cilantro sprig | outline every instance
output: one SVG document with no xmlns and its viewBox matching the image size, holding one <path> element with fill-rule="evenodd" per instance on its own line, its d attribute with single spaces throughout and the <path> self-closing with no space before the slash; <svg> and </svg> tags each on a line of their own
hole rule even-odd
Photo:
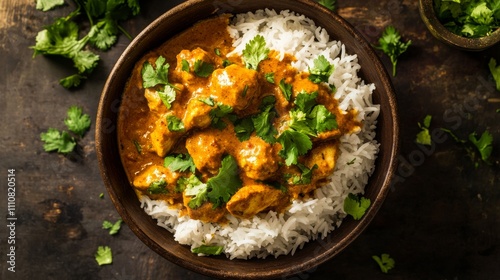
<svg viewBox="0 0 500 280">
<path fill-rule="evenodd" d="M 114 235 L 118 233 L 121 228 L 121 225 L 123 221 L 120 219 L 118 219 L 115 223 L 105 220 L 103 221 L 102 228 L 108 230 L 110 235 Z"/>
<path fill-rule="evenodd" d="M 317 2 L 327 8 L 332 11 L 334 11 L 336 7 L 336 0 L 316 0 Z"/>
<path fill-rule="evenodd" d="M 309 78 L 312 82 L 318 84 L 322 82 L 328 83 L 329 78 L 333 72 L 334 70 L 334 65 L 329 63 L 329 62 L 324 55 L 319 55 L 313 62 L 313 68 L 309 68 L 309 74 L 310 72 Z"/>
<path fill-rule="evenodd" d="M 499 92 L 500 90 L 500 63 L 497 67 L 497 60 L 496 62 L 495 58 L 490 58 L 488 65 L 490 72 L 496 84 L 496 88 Z M 499 4 L 500 6 L 500 1 Z"/>
<path fill-rule="evenodd" d="M 367 209 L 370 207 L 371 203 L 370 199 L 350 193 L 345 199 L 344 201 L 344 205 L 343 209 L 347 214 L 352 216 L 354 220 L 358 220 L 362 218 L 364 215 Z"/>
<path fill-rule="evenodd" d="M 403 54 L 408 48 L 413 41 L 409 40 L 404 44 L 401 40 L 401 36 L 397 30 L 392 26 L 387 26 L 383 32 L 382 35 L 379 39 L 379 45 L 374 47 L 383 51 L 387 55 L 388 55 L 392 64 L 392 72 L 393 76 L 396 76 L 396 68 L 399 56 Z"/>
<path fill-rule="evenodd" d="M 108 264 L 112 264 L 113 260 L 112 251 L 110 247 L 108 246 L 99 246 L 94 256 L 96 261 L 98 264 L 100 266 Z"/>
<path fill-rule="evenodd" d="M 431 145 L 432 143 L 431 134 L 430 136 L 429 128 L 431 123 L 432 117 L 431 115 L 426 115 L 422 123 L 422 125 L 419 121 L 418 125 L 421 130 L 420 131 L 416 136 L 416 143 L 424 145 Z"/>
<path fill-rule="evenodd" d="M 267 59 L 270 51 L 266 46 L 265 38 L 261 35 L 257 35 L 245 45 L 245 48 L 242 53 L 246 68 L 256 70 L 258 69 L 258 64 L 263 60 Z"/>
<path fill-rule="evenodd" d="M 191 249 L 191 252 L 195 254 L 212 255 L 220 255 L 223 251 L 224 247 L 222 246 L 212 245 L 214 246 L 206 245 L 201 245 L 201 246 L 194 248 Z"/>
<path fill-rule="evenodd" d="M 395 260 L 392 258 L 391 258 L 389 254 L 384 254 L 381 254 L 381 256 L 373 255 L 372 258 L 379 266 L 381 270 L 383 273 L 387 273 L 392 269 L 395 267 Z"/>
<path fill-rule="evenodd" d="M 450 130 L 445 128 L 441 128 L 441 130 L 449 134 L 453 138 L 455 142 L 462 145 L 471 161 L 472 161 L 476 168 L 479 166 L 479 162 L 481 161 L 487 164 L 491 164 L 490 159 L 493 149 L 493 137 L 491 133 L 487 130 L 484 131 L 478 139 L 477 137 L 477 133 L 473 132 L 469 134 L 467 140 L 460 138 L 456 135 Z"/>
</svg>

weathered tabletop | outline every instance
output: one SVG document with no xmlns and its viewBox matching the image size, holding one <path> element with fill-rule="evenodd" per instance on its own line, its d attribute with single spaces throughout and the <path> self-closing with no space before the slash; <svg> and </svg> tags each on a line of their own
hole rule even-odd
<svg viewBox="0 0 500 280">
<path fill-rule="evenodd" d="M 371 43 L 376 44 L 381 31 L 388 25 L 396 26 L 406 40 L 411 39 L 413 43 L 408 51 L 399 59 L 397 76 L 392 78 L 399 104 L 402 134 L 397 181 L 376 218 L 354 243 L 336 257 L 312 271 L 299 275 L 294 279 L 500 279 L 500 190 L 499 173 L 500 143 L 499 108 L 500 92 L 496 91 L 487 64 L 491 56 L 500 61 L 500 45 L 481 52 L 465 52 L 443 45 L 430 34 L 420 19 L 417 0 L 338 0 L 337 13 L 344 17 Z M 76 90 L 67 91 L 56 82 L 73 70 L 62 66 L 59 60 L 40 56 L 33 59 L 31 49 L 38 31 L 55 18 L 66 14 L 70 7 L 46 13 L 36 11 L 34 0 L 1 0 L 0 5 L 0 155 L 1 160 L 0 233 L 1 279 L 208 279 L 164 260 L 146 246 L 124 225 L 118 235 L 111 237 L 101 226 L 104 219 L 116 221 L 119 217 L 106 194 L 100 199 L 100 193 L 106 192 L 100 177 L 94 145 L 93 129 L 81 140 L 78 156 L 68 157 L 43 151 L 39 134 L 51 127 L 64 128 L 63 120 L 69 105 L 81 105 L 94 121 L 99 96 L 107 75 L 130 40 L 121 35 L 117 45 L 109 52 L 101 53 L 101 62 L 89 80 Z M 431 129 L 450 128 L 463 138 L 473 131 L 480 133 L 487 129 L 494 135 L 493 164 L 474 166 L 462 147 L 447 136 L 436 139 L 431 147 L 423 148 L 415 144 L 415 136 L 419 130 L 418 123 L 428 114 L 433 116 Z M 176 0 L 142 0 L 142 14 L 123 25 L 133 36 L 161 14 L 182 1 Z M 15 229 L 8 228 L 7 182 L 9 169 L 15 169 Z M 115 254 L 113 264 L 99 267 L 93 257 L 98 245 L 109 245 Z M 396 267 L 387 274 L 382 273 L 370 256 L 389 253 L 396 260 Z M 11 254 L 8 236 L 15 233 L 15 273 L 10 272 L 7 254 Z M 388 70 L 391 66 L 388 57 L 378 52 Z"/>
</svg>

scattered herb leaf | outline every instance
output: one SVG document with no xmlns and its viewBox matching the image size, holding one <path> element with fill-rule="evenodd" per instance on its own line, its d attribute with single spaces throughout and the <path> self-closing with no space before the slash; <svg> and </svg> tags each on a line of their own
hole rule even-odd
<svg viewBox="0 0 500 280">
<path fill-rule="evenodd" d="M 401 37 L 398 31 L 392 26 L 387 26 L 378 42 L 379 42 L 379 45 L 374 47 L 383 51 L 387 55 L 388 55 L 391 61 L 392 65 L 392 72 L 393 76 L 396 76 L 396 68 L 399 56 L 405 52 L 411 44 L 411 40 L 409 40 L 405 43 L 401 42 Z"/>
<path fill-rule="evenodd" d="M 121 228 L 121 225 L 123 221 L 120 219 L 119 219 L 114 223 L 110 222 L 106 220 L 103 221 L 102 228 L 105 229 L 109 230 L 109 234 L 112 235 L 114 235 L 118 233 Z"/>
<path fill-rule="evenodd" d="M 350 193 L 345 199 L 344 202 L 344 206 L 343 208 L 345 212 L 353 217 L 353 219 L 357 220 L 361 219 L 371 204 L 371 202 L 368 198 L 362 197 L 360 197 L 354 194 Z"/>
<path fill-rule="evenodd" d="M 309 74 L 310 72 L 309 78 L 312 82 L 318 84 L 322 82 L 328 83 L 329 78 L 333 72 L 334 68 L 333 64 L 330 64 L 324 55 L 319 55 L 313 62 L 313 68 L 309 68 Z"/>
<path fill-rule="evenodd" d="M 160 180 L 152 182 L 148 188 L 147 191 L 149 194 L 167 194 L 168 192 L 167 188 L 166 190 L 167 183 L 164 179 L 160 179 Z"/>
<path fill-rule="evenodd" d="M 184 124 L 181 119 L 173 115 L 169 115 L 166 117 L 167 121 L 167 126 L 170 132 L 181 132 L 185 130 Z"/>
<path fill-rule="evenodd" d="M 287 101 L 290 101 L 293 91 L 293 88 L 291 84 L 286 83 L 284 79 L 282 79 L 279 84 L 279 87 L 282 93 Z"/>
<path fill-rule="evenodd" d="M 490 58 L 490 60 L 488 64 L 489 68 L 490 71 L 495 81 L 497 90 L 500 91 L 500 65 L 497 66 L 497 62 L 494 58 Z M 499 5 L 500 7 L 500 3 L 499 1 Z"/>
<path fill-rule="evenodd" d="M 324 6 L 330 10 L 333 11 L 335 10 L 336 0 L 317 0 L 318 3 Z"/>
<path fill-rule="evenodd" d="M 214 246 L 202 245 L 199 247 L 193 248 L 192 247 L 191 252 L 196 254 L 211 255 L 220 255 L 223 251 L 224 247 L 222 246 Z"/>
<path fill-rule="evenodd" d="M 380 257 L 376 255 L 372 256 L 372 257 L 376 262 L 379 266 L 382 272 L 384 273 L 388 273 L 395 265 L 395 260 L 391 258 L 389 254 L 382 254 Z"/>
<path fill-rule="evenodd" d="M 96 253 L 95 254 L 95 259 L 100 266 L 108 264 L 111 264 L 113 260 L 112 257 L 112 252 L 110 247 L 106 246 L 99 246 Z"/>
<path fill-rule="evenodd" d="M 191 156 L 190 155 L 186 153 L 187 154 L 170 155 L 164 158 L 164 167 L 169 168 L 172 172 L 181 171 L 179 172 L 184 172 L 188 170 L 193 173 L 195 172 L 196 167 Z"/>
<path fill-rule="evenodd" d="M 423 145 L 432 145 L 432 141 L 429 129 L 432 118 L 432 116 L 430 115 L 426 115 L 424 119 L 422 125 L 419 121 L 418 126 L 419 126 L 421 130 L 416 136 L 416 143 Z"/>
<path fill-rule="evenodd" d="M 81 108 L 77 106 L 70 106 L 67 112 L 67 117 L 64 121 L 69 130 L 81 137 L 85 134 L 86 131 L 90 128 L 91 122 L 90 117 L 88 114 L 84 114 L 82 108 Z"/>
<path fill-rule="evenodd" d="M 232 195 L 242 186 L 242 182 L 239 176 L 239 171 L 237 163 L 235 159 L 230 155 L 226 155 L 223 159 L 219 171 L 218 175 L 211 178 L 207 181 L 207 185 L 209 189 L 207 196 L 210 202 L 213 202 L 214 208 L 220 206 L 225 203 L 228 202 Z"/>
<path fill-rule="evenodd" d="M 202 77 L 205 78 L 211 75 L 214 70 L 214 65 L 210 63 L 208 63 L 202 60 L 196 60 L 194 66 L 194 72 L 198 77 Z"/>
<path fill-rule="evenodd" d="M 257 35 L 245 45 L 245 49 L 242 52 L 243 59 L 245 63 L 246 68 L 256 70 L 258 69 L 258 64 L 263 60 L 268 59 L 268 54 L 270 50 L 266 46 L 265 38 L 261 35 Z"/>
</svg>

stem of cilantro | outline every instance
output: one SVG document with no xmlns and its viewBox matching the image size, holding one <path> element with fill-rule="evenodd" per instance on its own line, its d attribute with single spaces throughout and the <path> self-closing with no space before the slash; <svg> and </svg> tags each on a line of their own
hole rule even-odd
<svg viewBox="0 0 500 280">
<path fill-rule="evenodd" d="M 119 25 L 117 25 L 118 29 L 130 40 L 132 40 L 132 36 L 122 27 Z"/>
</svg>

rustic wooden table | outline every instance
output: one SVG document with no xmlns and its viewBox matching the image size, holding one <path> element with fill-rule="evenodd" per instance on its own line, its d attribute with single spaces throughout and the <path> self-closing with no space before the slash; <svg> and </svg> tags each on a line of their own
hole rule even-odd
<svg viewBox="0 0 500 280">
<path fill-rule="evenodd" d="M 337 13 L 344 17 L 371 43 L 375 44 L 383 29 L 389 25 L 395 26 L 406 40 L 411 39 L 413 43 L 407 52 L 399 59 L 397 76 L 392 78 L 400 108 L 401 138 L 400 163 L 395 184 L 378 215 L 364 233 L 348 248 L 330 261 L 309 272 L 298 275 L 293 279 L 500 279 L 500 190 L 499 173 L 500 143 L 499 108 L 500 92 L 495 90 L 495 84 L 486 64 L 492 56 L 500 62 L 500 45 L 481 52 L 465 52 L 446 46 L 433 38 L 420 19 L 417 0 L 382 0 L 378 1 L 338 0 Z M 100 53 L 101 61 L 96 71 L 79 89 L 68 91 L 59 85 L 57 80 L 73 71 L 58 59 L 40 56 L 32 59 L 33 52 L 29 47 L 34 45 L 37 32 L 56 18 L 73 10 L 70 6 L 46 13 L 36 10 L 34 0 L 2 0 L 0 4 L 0 156 L 1 175 L 0 230 L 1 279 L 209 279 L 170 263 L 149 249 L 124 224 L 118 235 L 111 236 L 101 228 L 103 220 L 115 220 L 119 217 L 107 195 L 100 176 L 94 145 L 93 129 L 81 140 L 78 155 L 69 157 L 43 151 L 40 133 L 51 127 L 62 129 L 67 108 L 72 105 L 82 106 L 94 123 L 99 96 L 107 75 L 129 40 L 123 36 L 111 51 Z M 418 124 L 427 115 L 433 115 L 432 130 L 442 127 L 453 129 L 462 138 L 472 132 L 488 130 L 494 135 L 493 164 L 474 166 L 462 147 L 447 136 L 436 139 L 431 147 L 423 148 L 415 144 L 415 136 L 419 130 Z M 176 0 L 142 0 L 142 14 L 123 25 L 133 36 L 161 14 L 182 1 Z M 114 253 L 113 265 L 98 266 L 93 256 L 98 245 L 109 245 Z M 387 253 L 396 260 L 396 266 L 387 274 L 382 273 L 370 256 Z M 8 177 L 16 178 L 15 204 L 8 205 Z M 388 57 L 378 52 L 387 69 L 391 67 Z M 9 272 L 10 262 L 14 253 L 15 272 Z M 11 240 L 16 242 L 12 253 Z M 15 210 L 12 217 L 7 210 Z"/>
</svg>

